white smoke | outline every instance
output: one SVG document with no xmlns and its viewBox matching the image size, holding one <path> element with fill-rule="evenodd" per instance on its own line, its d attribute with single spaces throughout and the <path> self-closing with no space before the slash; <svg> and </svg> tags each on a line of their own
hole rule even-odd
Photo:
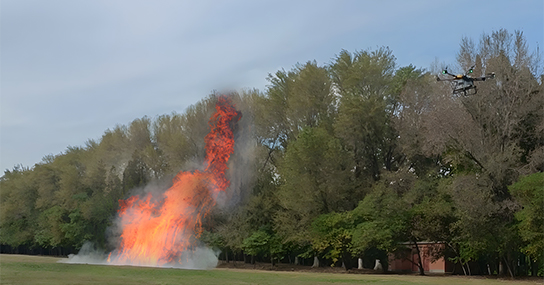
<svg viewBox="0 0 544 285">
<path fill-rule="evenodd" d="M 242 108 L 242 119 L 238 122 L 237 131 L 235 135 L 234 152 L 229 160 L 229 168 L 227 175 L 230 181 L 230 186 L 225 192 L 221 192 L 216 199 L 217 206 L 221 208 L 229 208 L 234 207 L 242 201 L 248 192 L 247 188 L 253 183 L 255 168 L 255 153 L 257 144 L 252 132 L 252 120 L 249 112 Z M 216 267 L 219 262 L 218 258 L 220 251 L 211 249 L 201 244 L 195 247 L 195 249 L 182 252 L 181 256 L 177 257 L 178 262 L 159 265 L 154 263 L 137 260 L 126 262 L 126 259 L 121 262 L 117 255 L 117 250 L 107 253 L 87 241 L 76 255 L 69 255 L 68 259 L 59 262 L 67 263 L 90 264 L 117 265 L 145 266 L 190 269 L 211 269 Z M 157 181 L 152 181 L 144 187 L 135 188 L 130 192 L 134 195 L 138 195 L 142 198 L 149 194 L 155 199 L 161 199 L 164 192 L 172 186 L 172 179 L 168 178 Z M 113 221 L 113 225 L 107 230 L 109 248 L 119 248 L 119 238 L 123 228 L 122 219 L 117 215 Z M 186 162 L 185 168 L 194 170 L 203 168 L 202 159 L 196 159 Z"/>
<path fill-rule="evenodd" d="M 168 263 L 159 265 L 157 261 L 145 260 L 124 260 L 117 257 L 118 252 L 120 236 L 125 226 L 126 221 L 118 215 L 116 215 L 106 233 L 109 248 L 117 248 L 109 253 L 88 241 L 85 242 L 77 254 L 70 254 L 67 259 L 60 260 L 61 263 L 80 264 L 113 265 L 139 266 L 203 270 L 216 268 L 218 261 L 219 251 L 215 251 L 203 245 L 198 245 L 195 249 L 182 252 L 180 256 L 176 258 L 177 262 Z M 153 201 L 157 201 L 156 205 L 161 205 L 160 200 L 164 198 L 163 193 L 171 186 L 172 182 L 154 181 L 145 186 L 133 189 L 131 193 L 140 197 L 140 199 L 145 199 L 146 196 L 151 195 Z M 130 208 L 125 212 L 125 216 L 131 216 L 134 209 Z M 183 239 L 188 237 L 178 236 L 178 239 Z M 134 220 L 129 218 L 128 220 Z"/>
<path fill-rule="evenodd" d="M 58 263 L 81 264 L 108 265 L 144 266 L 149 267 L 176 268 L 182 269 L 203 270 L 212 269 L 216 267 L 218 263 L 218 256 L 220 252 L 216 251 L 204 246 L 199 246 L 193 251 L 185 251 L 179 258 L 180 262 L 159 265 L 137 261 L 125 262 L 119 262 L 114 252 L 110 256 L 90 242 L 85 242 L 77 255 L 70 254 L 67 259 L 61 259 Z"/>
<path fill-rule="evenodd" d="M 218 256 L 220 252 L 216 252 L 209 248 L 204 246 L 200 246 L 193 251 L 184 251 L 179 258 L 178 257 L 179 262 L 173 262 L 160 265 L 153 263 L 148 263 L 144 261 L 136 260 L 132 260 L 128 262 L 122 262 L 118 260 L 113 252 L 110 260 L 107 264 L 112 265 L 118 265 L 141 266 L 152 267 L 175 268 L 184 269 L 203 270 L 212 269 L 216 267 L 218 263 Z"/>
<path fill-rule="evenodd" d="M 57 261 L 60 263 L 85 264 L 107 264 L 107 255 L 103 250 L 97 249 L 93 243 L 86 241 L 83 245 L 77 255 L 71 254 L 68 255 L 68 259 L 64 259 Z"/>
</svg>

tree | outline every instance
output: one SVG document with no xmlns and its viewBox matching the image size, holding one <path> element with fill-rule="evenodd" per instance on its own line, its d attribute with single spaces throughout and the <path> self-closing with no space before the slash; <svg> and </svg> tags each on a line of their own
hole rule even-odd
<svg viewBox="0 0 544 285">
<path fill-rule="evenodd" d="M 0 214 L 1 218 L 0 225 L 0 244 L 5 244 L 15 248 L 21 245 L 34 246 L 33 238 L 35 234 L 35 220 L 38 213 L 35 211 L 34 204 L 38 195 L 34 180 L 29 178 L 32 174 L 31 170 L 27 168 L 17 166 L 11 171 L 6 171 L 0 180 L 0 187 L 2 190 L 2 194 L 0 198 Z"/>
<path fill-rule="evenodd" d="M 145 186 L 150 179 L 148 172 L 148 168 L 143 159 L 140 151 L 136 150 L 133 154 L 132 159 L 128 163 L 123 173 L 123 193 L 128 194 L 130 190 L 132 190 L 137 187 Z"/>
<path fill-rule="evenodd" d="M 443 157 L 446 153 L 444 148 L 436 149 L 438 142 L 449 138 L 442 133 L 442 128 L 437 128 L 437 118 L 430 115 L 441 114 L 438 119 L 441 124 L 443 120 L 445 124 L 440 126 L 446 128 L 446 121 L 452 118 L 452 113 L 459 110 L 451 108 L 444 108 L 442 104 L 436 104 L 446 100 L 436 100 L 435 96 L 440 96 L 449 90 L 439 87 L 445 87 L 436 84 L 436 79 L 429 74 L 424 74 L 416 77 L 412 76 L 406 83 L 400 93 L 396 110 L 392 120 L 395 128 L 398 132 L 398 140 L 399 150 L 404 156 L 403 165 L 415 171 L 416 175 L 423 176 L 432 171 L 436 173 L 444 173 L 450 171 L 450 165 L 443 162 Z M 409 71 L 408 68 L 403 71 Z"/>
<path fill-rule="evenodd" d="M 283 252 L 282 244 L 280 238 L 273 233 L 269 232 L 271 231 L 264 228 L 254 232 L 248 237 L 243 240 L 242 247 L 244 251 L 248 254 L 252 256 L 252 264 L 253 262 L 253 257 L 259 255 L 269 256 L 272 266 L 274 266 L 278 255 Z"/>
<path fill-rule="evenodd" d="M 359 204 L 357 208 L 353 210 L 353 217 L 358 221 L 353 231 L 353 253 L 358 256 L 370 249 L 375 248 L 390 253 L 394 252 L 401 247 L 403 242 L 411 241 L 408 233 L 409 207 L 401 198 L 403 193 L 407 192 L 414 179 L 399 179 L 388 180 L 382 182 L 378 182 Z M 389 187 L 395 185 L 395 190 Z M 409 176 L 407 178 L 413 178 Z"/>
<path fill-rule="evenodd" d="M 175 173 L 184 167 L 184 165 L 191 156 L 191 150 L 193 150 L 188 136 L 184 131 L 184 124 L 183 115 L 172 113 L 174 114 L 158 116 L 153 125 L 153 132 L 154 140 L 163 157 L 162 160 L 166 164 L 164 171 L 169 174 Z"/>
<path fill-rule="evenodd" d="M 414 143 L 411 148 L 417 156 L 409 158 L 412 164 L 418 156 L 425 159 L 432 158 L 440 173 L 454 176 L 448 191 L 453 200 L 457 221 L 454 228 L 455 234 L 453 246 L 465 261 L 485 258 L 488 263 L 503 263 L 513 277 L 514 260 L 518 258 L 520 244 L 517 232 L 511 229 L 516 209 L 507 187 L 515 182 L 520 174 L 537 171 L 542 165 L 542 133 L 538 131 L 542 123 L 542 86 L 537 79 L 539 75 L 533 72 L 542 68 L 536 53 L 530 53 L 521 32 L 511 34 L 504 30 L 498 30 L 489 35 L 484 34 L 477 46 L 471 39 L 463 39 L 458 57 L 459 68 L 466 69 L 475 63 L 476 76 L 495 71 L 496 79 L 478 83 L 478 92 L 475 96 L 460 97 L 452 95 L 449 86 L 418 81 L 412 81 L 401 97 L 400 126 L 406 127 L 405 131 L 400 131 L 402 141 Z"/>
<path fill-rule="evenodd" d="M 334 265 L 340 259 L 346 271 L 352 268 L 351 259 L 351 245 L 352 233 L 355 223 L 351 212 L 341 212 L 343 213 L 331 212 L 333 213 L 323 214 L 316 218 L 312 223 L 312 242 L 314 250 L 318 252 L 324 253 L 324 257 L 332 259 Z"/>
<path fill-rule="evenodd" d="M 114 128 L 106 130 L 98 142 L 94 142 L 90 141 L 87 143 L 88 147 L 87 149 L 92 153 L 89 160 L 93 163 L 102 163 L 105 169 L 111 170 L 113 166 L 116 171 L 115 175 L 122 178 L 122 174 L 135 149 L 133 145 L 131 145 L 128 135 L 128 127 L 119 125 Z"/>
<path fill-rule="evenodd" d="M 521 207 L 515 214 L 518 229 L 521 237 L 524 242 L 523 251 L 534 261 L 540 261 L 541 264 L 544 260 L 544 173 L 540 172 L 523 177 L 514 184 L 509 187 L 511 194 Z M 536 267 L 533 263 L 533 275 L 536 275 Z"/>
<path fill-rule="evenodd" d="M 396 253 L 407 244 L 414 247 L 419 257 L 417 261 L 410 260 L 418 266 L 421 275 L 424 275 L 422 260 L 422 254 L 430 255 L 435 258 L 444 256 L 444 252 L 421 252 L 418 243 L 422 241 L 447 243 L 453 238 L 449 230 L 455 221 L 451 198 L 445 190 L 444 180 L 435 175 L 429 175 L 425 177 L 418 177 L 409 172 L 400 171 L 395 173 L 390 173 L 374 186 L 372 192 L 368 194 L 352 212 L 353 218 L 357 222 L 353 232 L 353 252 L 358 255 L 370 249 L 375 248 L 390 253 Z"/>
<path fill-rule="evenodd" d="M 390 50 L 382 47 L 374 51 L 362 51 L 352 54 L 344 50 L 336 58 L 329 68 L 334 84 L 339 96 L 338 114 L 334 124 L 335 133 L 352 154 L 352 158 L 355 165 L 354 177 L 362 184 L 367 177 L 372 177 L 374 182 L 378 180 L 383 167 L 390 171 L 395 169 L 398 158 L 396 150 L 396 133 L 392 127 L 391 119 L 395 106 L 396 96 L 392 92 L 398 92 L 403 80 L 399 78 L 394 81 L 395 59 Z"/>
<path fill-rule="evenodd" d="M 312 221 L 320 215 L 332 212 L 349 210 L 354 207 L 350 195 L 349 179 L 345 178 L 349 174 L 346 153 L 342 148 L 338 140 L 328 134 L 326 130 L 319 128 L 306 128 L 301 133 L 298 139 L 290 144 L 286 151 L 285 157 L 278 169 L 278 175 L 281 180 L 277 195 L 281 209 L 275 219 L 276 231 L 283 234 L 286 242 L 294 242 L 302 246 L 312 241 L 310 231 Z"/>
<path fill-rule="evenodd" d="M 331 89 L 331 81 L 325 67 L 320 68 L 315 61 L 302 64 L 298 64 L 290 71 L 281 70 L 269 75 L 268 79 L 270 83 L 264 97 L 256 98 L 258 115 L 256 119 L 257 125 L 257 137 L 261 145 L 269 149 L 266 162 L 277 163 L 290 141 L 297 139 L 300 132 L 307 127 L 325 127 L 330 126 L 335 115 L 335 96 Z"/>
</svg>

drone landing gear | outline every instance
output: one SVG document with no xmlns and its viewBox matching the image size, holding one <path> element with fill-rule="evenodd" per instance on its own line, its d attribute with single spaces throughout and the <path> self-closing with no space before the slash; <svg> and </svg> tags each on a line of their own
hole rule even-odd
<svg viewBox="0 0 544 285">
<path fill-rule="evenodd" d="M 467 96 L 471 96 L 476 94 L 477 93 L 477 89 L 475 88 L 470 88 L 468 89 L 459 89 L 454 91 L 453 94 L 458 95 Z"/>
</svg>

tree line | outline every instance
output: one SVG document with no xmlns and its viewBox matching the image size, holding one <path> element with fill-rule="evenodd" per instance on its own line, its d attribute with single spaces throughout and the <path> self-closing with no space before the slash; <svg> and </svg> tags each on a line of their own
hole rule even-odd
<svg viewBox="0 0 544 285">
<path fill-rule="evenodd" d="M 434 258 L 445 257 L 455 263 L 467 274 L 544 275 L 544 122 L 543 65 L 538 51 L 530 51 L 522 32 L 497 30 L 478 39 L 462 38 L 457 56 L 457 70 L 465 70 L 475 64 L 474 75 L 496 72 L 496 79 L 477 83 L 479 92 L 471 96 L 454 95 L 448 83 L 435 81 L 441 66 L 437 62 L 427 71 L 411 65 L 399 67 L 391 50 L 387 47 L 351 52 L 343 50 L 324 66 L 311 61 L 269 75 L 267 90 L 244 90 L 231 94 L 243 117 L 235 128 L 235 151 L 230 161 L 231 187 L 205 223 L 201 241 L 220 250 L 222 260 L 235 260 L 300 263 L 303 259 L 315 265 L 352 267 L 354 259 L 363 258 L 366 268 L 377 259 L 387 264 L 387 255 L 418 242 L 437 242 L 445 245 L 443 250 L 430 253 Z M 191 169 L 205 158 L 204 138 L 209 130 L 208 119 L 213 111 L 217 96 L 212 94 L 184 111 L 151 118 L 144 117 L 106 131 L 99 140 L 90 140 L 82 147 L 69 147 L 60 155 L 49 155 L 31 168 L 18 166 L 6 171 L 0 179 L 1 198 L 0 242 L 3 252 L 63 255 L 76 252 L 86 240 L 106 249 L 113 249 L 111 227 L 121 199 L 167 185 L 178 171 Z"/>
</svg>

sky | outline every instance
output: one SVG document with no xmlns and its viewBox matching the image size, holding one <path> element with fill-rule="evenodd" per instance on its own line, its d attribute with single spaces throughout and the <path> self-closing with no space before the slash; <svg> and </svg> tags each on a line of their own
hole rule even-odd
<svg viewBox="0 0 544 285">
<path fill-rule="evenodd" d="M 523 31 L 530 49 L 542 48 L 544 41 L 544 0 L 449 1 L 413 0 L 356 1 L 334 0 L 329 1 L 279 0 L 274 1 L 244 0 L 215 1 L 151 0 L 103 0 L 84 1 L 62 0 L 0 0 L 0 171 L 11 169 L 17 165 L 32 167 L 47 155 L 58 155 L 71 146 L 84 146 L 89 139 L 99 140 L 105 131 L 145 116 L 152 118 L 174 112 L 180 113 L 215 90 L 266 89 L 268 75 L 281 69 L 290 70 L 295 64 L 315 60 L 320 65 L 326 65 L 343 49 L 352 52 L 388 46 L 392 51 L 398 67 L 411 64 L 427 70 L 435 60 L 454 66 L 462 37 L 469 37 L 477 42 L 483 33 L 489 34 L 502 28 L 512 31 Z"/>
</svg>

